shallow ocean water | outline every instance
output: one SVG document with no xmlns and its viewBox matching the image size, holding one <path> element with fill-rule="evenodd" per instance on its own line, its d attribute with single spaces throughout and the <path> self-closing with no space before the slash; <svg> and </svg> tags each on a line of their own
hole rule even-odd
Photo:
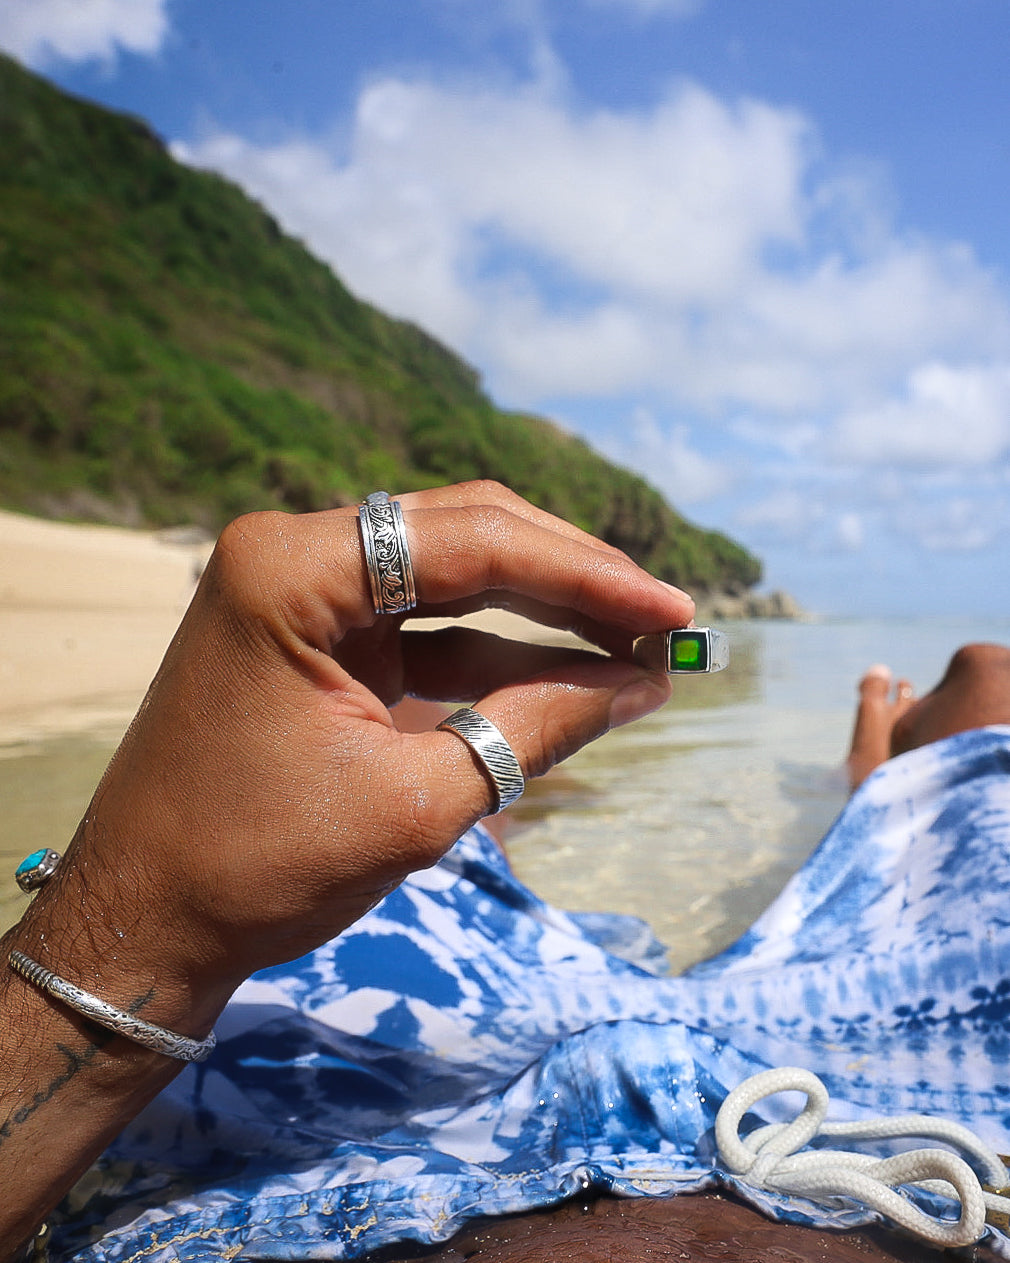
<svg viewBox="0 0 1010 1263">
<path fill-rule="evenodd" d="M 728 624 L 732 648 L 731 666 L 721 675 L 675 679 L 674 699 L 667 707 L 633 726 L 615 731 L 569 760 L 562 773 L 522 799 L 518 807 L 535 819 L 507 845 L 516 871 L 543 897 L 575 911 L 617 910 L 644 917 L 667 948 L 672 968 L 680 969 L 727 946 L 749 926 L 811 852 L 843 806 L 848 793 L 841 765 L 850 739 L 858 678 L 871 663 L 885 662 L 923 693 L 938 681 L 953 650 L 971 640 L 990 640 L 1010 644 L 1010 620 L 838 622 Z"/>
<path fill-rule="evenodd" d="M 506 843 L 518 874 L 545 898 L 571 910 L 630 912 L 645 919 L 668 948 L 672 966 L 678 969 L 727 945 L 745 929 L 811 851 L 846 800 L 841 764 L 848 743 L 858 677 L 870 663 L 885 661 L 923 692 L 936 682 L 952 650 L 971 639 L 1010 643 L 1009 619 L 985 621 L 842 621 L 728 624 L 732 657 L 730 669 L 716 676 L 676 679 L 674 700 L 663 710 L 632 726 L 613 732 L 531 787 L 515 810 L 516 826 Z M 128 720 L 126 715 L 72 735 L 0 747 L 0 925 L 11 925 L 26 902 L 11 877 L 18 860 L 40 845 L 65 847 Z"/>
</svg>

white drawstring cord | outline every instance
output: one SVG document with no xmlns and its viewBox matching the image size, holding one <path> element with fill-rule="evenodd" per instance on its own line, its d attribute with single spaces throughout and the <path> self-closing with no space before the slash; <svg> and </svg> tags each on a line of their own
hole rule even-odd
<svg viewBox="0 0 1010 1263">
<path fill-rule="evenodd" d="M 1010 1178 L 1000 1157 L 962 1125 L 920 1114 L 848 1123 L 825 1123 L 829 1094 L 819 1078 L 802 1068 L 783 1068 L 762 1072 L 744 1081 L 728 1095 L 717 1115 L 715 1131 L 719 1152 L 728 1169 L 752 1186 L 824 1201 L 844 1196 L 868 1205 L 901 1227 L 940 1247 L 971 1245 L 983 1235 L 987 1210 L 1010 1214 L 1010 1198 L 986 1191 L 969 1163 L 945 1149 L 921 1148 L 883 1159 L 844 1150 L 818 1149 L 795 1153 L 817 1135 L 858 1139 L 880 1139 L 917 1136 L 938 1139 L 970 1156 L 982 1172 L 987 1188 L 1005 1190 Z M 791 1123 L 763 1126 L 741 1139 L 738 1128 L 744 1115 L 758 1100 L 788 1090 L 804 1091 L 807 1105 Z M 959 1199 L 961 1211 L 958 1221 L 936 1219 L 917 1208 L 894 1189 L 901 1184 L 912 1184 Z"/>
</svg>

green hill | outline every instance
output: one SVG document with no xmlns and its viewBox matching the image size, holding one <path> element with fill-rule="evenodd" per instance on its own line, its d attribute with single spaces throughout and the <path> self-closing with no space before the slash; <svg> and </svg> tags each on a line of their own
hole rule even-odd
<svg viewBox="0 0 1010 1263">
<path fill-rule="evenodd" d="M 745 589 L 760 579 L 760 562 L 728 537 L 691 526 L 640 478 L 603 460 L 588 445 L 537 417 L 501 411 L 483 393 L 474 370 L 427 334 L 354 298 L 335 275 L 230 182 L 177 164 L 145 123 L 69 97 L 5 57 L 0 62 L 0 504 L 46 515 L 153 524 L 195 522 L 215 529 L 238 512 L 266 506 L 305 510 L 352 502 L 377 487 L 406 490 L 474 477 L 492 477 L 624 549 L 667 580 L 698 590 Z"/>
</svg>

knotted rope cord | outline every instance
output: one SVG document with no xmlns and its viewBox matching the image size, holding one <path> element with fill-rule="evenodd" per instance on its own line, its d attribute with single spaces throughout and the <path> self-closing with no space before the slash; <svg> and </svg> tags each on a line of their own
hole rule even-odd
<svg viewBox="0 0 1010 1263">
<path fill-rule="evenodd" d="M 752 1186 L 826 1202 L 845 1196 L 871 1207 L 899 1226 L 939 1247 L 964 1246 L 978 1241 L 985 1228 L 987 1210 L 1003 1215 L 1010 1213 L 1010 1197 L 983 1189 L 1007 1191 L 1010 1178 L 1001 1158 L 964 1126 L 921 1114 L 846 1123 L 824 1123 L 829 1099 L 825 1085 L 811 1072 L 798 1068 L 781 1068 L 759 1073 L 744 1081 L 729 1094 L 717 1114 L 715 1132 L 719 1152 L 728 1169 Z M 817 1135 L 863 1140 L 914 1137 L 937 1139 L 969 1156 L 983 1175 L 982 1181 L 965 1159 L 942 1148 L 920 1148 L 883 1159 L 846 1150 L 818 1149 L 795 1153 Z M 766 1125 L 741 1138 L 738 1130 L 744 1114 L 759 1100 L 787 1090 L 803 1091 L 808 1098 L 804 1108 L 791 1123 Z M 922 1211 L 894 1189 L 910 1184 L 958 1199 L 961 1213 L 956 1221 L 936 1218 Z"/>
</svg>

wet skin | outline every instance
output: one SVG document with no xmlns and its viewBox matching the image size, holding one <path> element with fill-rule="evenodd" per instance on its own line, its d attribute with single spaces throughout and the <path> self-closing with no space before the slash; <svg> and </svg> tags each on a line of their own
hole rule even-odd
<svg viewBox="0 0 1010 1263">
<path fill-rule="evenodd" d="M 860 682 L 858 703 L 851 748 L 847 761 L 851 789 L 855 789 L 884 760 L 957 733 L 987 726 L 1010 723 L 1010 649 L 996 644 L 976 643 L 957 649 L 937 686 L 916 700 L 911 684 L 902 678 L 892 687 L 890 670 L 880 664 L 870 668 Z"/>
<path fill-rule="evenodd" d="M 878 1227 L 856 1232 L 835 1232 L 772 1222 L 741 1202 L 720 1195 L 707 1193 L 664 1198 L 617 1199 L 605 1197 L 584 1204 L 580 1198 L 550 1211 L 474 1221 L 445 1245 L 433 1251 L 400 1246 L 370 1255 L 363 1263 L 520 1263 L 651 1263 L 655 1260 L 712 1261 L 751 1263 L 935 1263 L 956 1258 L 965 1263 L 995 1263 L 997 1255 L 980 1248 L 943 1252 Z"/>
</svg>

